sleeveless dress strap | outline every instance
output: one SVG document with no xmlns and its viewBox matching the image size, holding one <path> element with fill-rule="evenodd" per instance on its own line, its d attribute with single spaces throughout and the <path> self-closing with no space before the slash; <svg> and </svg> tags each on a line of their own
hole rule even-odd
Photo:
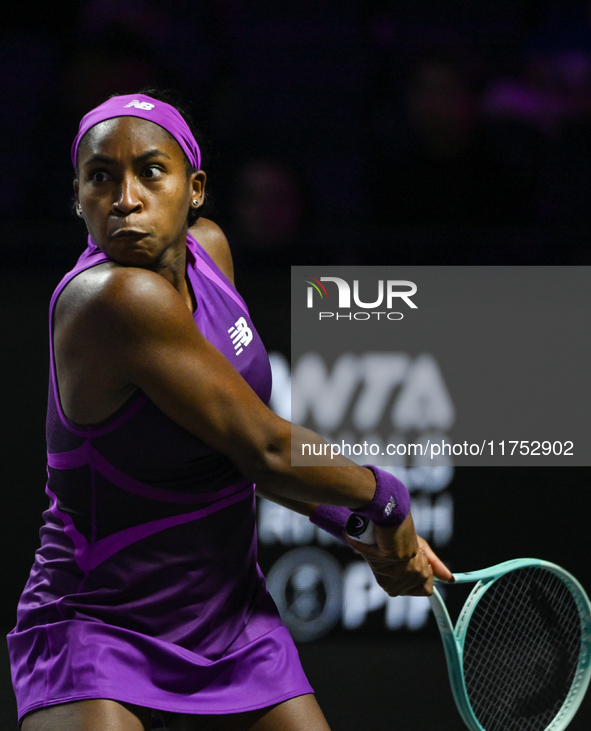
<svg viewBox="0 0 591 731">
<path fill-rule="evenodd" d="M 202 274 L 216 284 L 226 294 L 248 315 L 248 309 L 244 301 L 233 286 L 222 273 L 202 246 L 188 232 L 187 237 L 187 242 L 188 252 L 193 260 L 195 268 Z"/>
</svg>

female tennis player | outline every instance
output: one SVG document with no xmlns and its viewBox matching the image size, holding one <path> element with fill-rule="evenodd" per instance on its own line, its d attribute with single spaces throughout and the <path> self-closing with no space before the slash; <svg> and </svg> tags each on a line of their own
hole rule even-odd
<svg viewBox="0 0 591 731">
<path fill-rule="evenodd" d="M 111 98 L 84 116 L 72 148 L 77 213 L 84 219 L 89 235 L 87 249 L 56 289 L 50 305 L 51 371 L 47 429 L 50 504 L 41 533 L 41 545 L 19 605 L 17 626 L 8 637 L 22 731 L 146 731 L 153 728 L 312 731 L 329 729 L 301 667 L 295 647 L 274 606 L 257 565 L 253 482 L 265 496 L 311 515 L 311 520 L 341 536 L 351 508 L 375 522 L 377 547 L 351 543 L 365 555 L 388 593 L 430 594 L 434 574 L 446 580 L 450 573 L 414 532 L 406 488 L 389 474 L 341 459 L 330 467 L 291 467 L 291 443 L 322 441 L 319 437 L 278 417 L 266 406 L 270 393 L 270 364 L 243 301 L 232 285 L 232 261 L 223 233 L 211 222 L 196 219 L 203 201 L 206 178 L 194 134 L 177 108 L 154 96 L 139 94 Z"/>
</svg>

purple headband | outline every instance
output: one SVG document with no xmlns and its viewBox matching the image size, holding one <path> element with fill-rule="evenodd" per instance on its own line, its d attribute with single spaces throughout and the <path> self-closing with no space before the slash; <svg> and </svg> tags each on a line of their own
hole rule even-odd
<svg viewBox="0 0 591 731">
<path fill-rule="evenodd" d="M 77 151 L 81 140 L 89 129 L 99 123 L 108 119 L 123 116 L 130 116 L 142 118 L 159 125 L 171 134 L 178 143 L 186 155 L 194 169 L 199 170 L 201 162 L 200 149 L 188 125 L 179 112 L 172 105 L 142 94 L 114 96 L 89 112 L 81 120 L 78 133 L 72 145 L 71 154 L 74 167 L 76 169 Z"/>
</svg>

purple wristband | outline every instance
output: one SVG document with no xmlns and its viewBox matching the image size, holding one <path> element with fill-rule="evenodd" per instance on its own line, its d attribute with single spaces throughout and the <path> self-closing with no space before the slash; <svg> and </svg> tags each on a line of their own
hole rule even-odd
<svg viewBox="0 0 591 731">
<path fill-rule="evenodd" d="M 376 491 L 373 499 L 368 505 L 361 509 L 356 509 L 352 512 L 368 518 L 376 525 L 384 527 L 397 527 L 403 522 L 410 512 L 410 496 L 404 484 L 390 473 L 371 465 L 363 465 L 372 471 L 376 479 Z"/>
<path fill-rule="evenodd" d="M 352 511 L 345 507 L 320 505 L 315 510 L 310 517 L 311 522 L 340 540 L 346 545 L 349 545 L 344 537 L 345 526 Z"/>
</svg>

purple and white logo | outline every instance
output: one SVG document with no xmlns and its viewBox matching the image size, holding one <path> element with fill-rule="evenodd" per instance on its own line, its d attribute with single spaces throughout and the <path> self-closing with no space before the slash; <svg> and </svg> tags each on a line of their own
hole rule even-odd
<svg viewBox="0 0 591 731">
<path fill-rule="evenodd" d="M 123 107 L 125 108 L 134 107 L 138 109 L 147 110 L 151 110 L 155 105 L 148 102 L 142 102 L 138 100 L 133 100 Z"/>
<path fill-rule="evenodd" d="M 391 496 L 389 501 L 387 505 L 386 505 L 384 509 L 384 513 L 385 517 L 389 517 L 396 506 L 396 502 L 393 496 Z"/>
</svg>

